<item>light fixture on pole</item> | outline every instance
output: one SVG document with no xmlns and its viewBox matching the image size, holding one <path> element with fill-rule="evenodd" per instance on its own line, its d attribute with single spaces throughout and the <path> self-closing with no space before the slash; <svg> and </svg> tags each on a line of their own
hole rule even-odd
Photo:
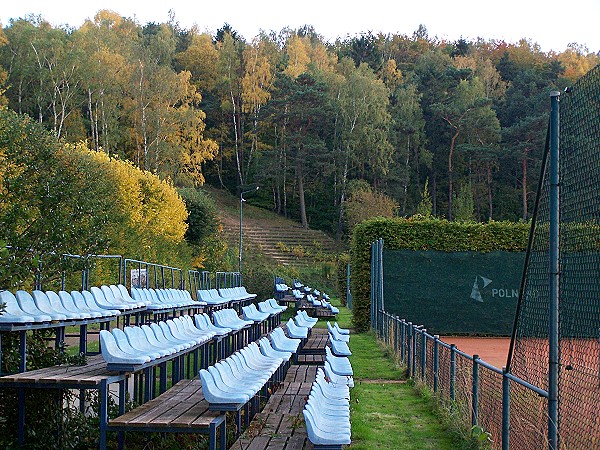
<svg viewBox="0 0 600 450">
<path fill-rule="evenodd" d="M 246 200 L 243 197 L 244 194 L 257 191 L 260 187 L 256 186 L 251 189 L 245 190 L 244 191 L 240 190 L 240 205 L 239 209 L 240 213 L 239 220 L 239 251 L 238 270 L 241 275 L 242 271 L 242 208 L 243 204 Z"/>
</svg>

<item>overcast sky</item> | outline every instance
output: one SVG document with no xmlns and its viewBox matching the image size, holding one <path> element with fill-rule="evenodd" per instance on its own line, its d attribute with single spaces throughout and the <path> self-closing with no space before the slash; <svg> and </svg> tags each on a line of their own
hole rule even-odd
<svg viewBox="0 0 600 450">
<path fill-rule="evenodd" d="M 271 0 L 186 1 L 124 0 L 6 0 L 0 10 L 0 21 L 6 26 L 10 18 L 22 17 L 29 13 L 40 14 L 54 25 L 66 24 L 78 28 L 86 18 L 92 18 L 99 9 L 111 9 L 123 16 L 135 18 L 140 24 L 167 21 L 169 8 L 174 10 L 176 19 L 185 29 L 197 23 L 199 30 L 213 32 L 227 22 L 248 41 L 257 35 L 259 30 L 278 31 L 285 27 L 295 28 L 308 24 L 327 39 L 333 41 L 337 37 L 353 36 L 363 32 L 412 34 L 422 23 L 428 28 L 429 36 L 452 40 L 462 37 L 468 40 L 478 38 L 504 40 L 512 44 L 524 37 L 539 44 L 543 51 L 564 51 L 570 42 L 586 45 L 593 52 L 600 52 L 600 0 L 503 0 L 495 2 L 482 0 L 451 1 L 447 0 L 370 0 L 359 2 L 348 0 L 311 0 L 293 1 Z"/>
</svg>

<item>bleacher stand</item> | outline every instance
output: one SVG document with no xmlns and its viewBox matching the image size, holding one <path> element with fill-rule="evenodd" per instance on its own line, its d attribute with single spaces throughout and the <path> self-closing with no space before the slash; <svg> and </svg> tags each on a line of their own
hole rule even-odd
<svg viewBox="0 0 600 450">
<path fill-rule="evenodd" d="M 215 334 L 215 332 L 202 330 L 196 327 L 189 316 L 182 316 L 174 319 L 148 325 L 125 327 L 123 331 L 115 327 L 112 332 L 105 330 L 100 331 L 101 352 L 109 370 L 124 371 L 134 371 L 153 361 L 163 358 L 205 343 L 211 340 Z"/>
<path fill-rule="evenodd" d="M 282 328 L 278 328 L 269 335 L 272 344 L 265 338 L 261 338 L 258 344 L 253 342 L 226 358 L 205 369 L 199 371 L 204 398 L 209 402 L 209 409 L 223 413 L 229 411 L 236 413 L 237 433 L 241 431 L 242 424 L 240 411 L 249 403 L 253 411 L 246 410 L 244 417 L 247 424 L 253 412 L 257 412 L 260 406 L 260 396 L 268 397 L 273 387 L 283 381 L 291 358 L 298 348 L 298 344 L 285 337 L 281 338 Z"/>
<path fill-rule="evenodd" d="M 348 358 L 335 356 L 327 346 L 324 367 L 318 369 L 316 379 L 312 386 L 308 399 L 303 412 L 308 437 L 315 449 L 342 449 L 344 445 L 349 445 L 351 441 L 351 433 L 350 412 L 349 408 L 350 396 L 349 388 L 354 386 L 353 379 L 353 371 Z M 336 328 L 337 324 L 331 328 Z"/>
<path fill-rule="evenodd" d="M 274 290 L 274 296 L 276 300 L 280 300 L 284 298 L 288 293 L 290 291 L 290 287 L 285 283 L 285 280 L 279 277 L 275 277 Z"/>
</svg>

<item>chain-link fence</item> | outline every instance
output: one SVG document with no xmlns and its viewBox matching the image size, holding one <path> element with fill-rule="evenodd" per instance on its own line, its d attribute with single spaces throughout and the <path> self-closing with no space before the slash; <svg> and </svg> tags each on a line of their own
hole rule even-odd
<svg viewBox="0 0 600 450">
<path fill-rule="evenodd" d="M 540 421 L 547 420 L 547 392 L 532 385 L 521 379 L 458 349 L 455 345 L 444 342 L 436 335 L 429 334 L 422 326 L 413 324 L 392 314 L 379 310 L 376 331 L 380 339 L 394 351 L 396 357 L 407 367 L 409 376 L 426 384 L 434 394 L 435 398 L 451 412 L 454 425 L 464 430 L 472 430 L 487 434 L 492 448 L 536 449 L 547 448 L 545 426 L 539 427 Z"/>
<path fill-rule="evenodd" d="M 378 335 L 407 367 L 410 376 L 427 384 L 442 404 L 447 404 L 456 421 L 467 429 L 476 425 L 489 434 L 492 448 L 535 450 L 546 448 L 583 450 L 600 449 L 600 65 L 562 94 L 558 109 L 558 93 L 553 93 L 553 114 L 546 149 L 523 279 L 521 287 L 507 368 L 501 370 L 444 342 L 424 329 L 386 311 L 384 297 L 383 240 L 373 243 L 372 262 L 371 322 Z M 554 155 L 546 168 L 550 147 Z"/>
<path fill-rule="evenodd" d="M 600 449 L 600 326 L 600 66 L 594 69 L 560 96 L 560 115 L 558 168 L 559 172 L 558 195 L 559 274 L 558 333 L 558 426 L 557 447 L 568 449 Z M 551 179 L 549 170 L 545 170 L 542 180 L 524 284 L 523 294 L 520 298 L 512 347 L 511 372 L 537 386 L 548 386 L 549 331 L 549 239 L 551 216 Z M 547 415 L 540 414 L 538 426 L 544 428 L 548 419 Z M 530 409 L 530 405 L 524 398 L 520 405 L 524 412 Z"/>
</svg>

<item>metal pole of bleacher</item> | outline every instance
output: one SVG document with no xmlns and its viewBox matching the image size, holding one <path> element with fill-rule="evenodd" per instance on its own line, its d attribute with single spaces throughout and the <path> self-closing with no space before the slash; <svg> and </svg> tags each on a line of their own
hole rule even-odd
<svg viewBox="0 0 600 450">
<path fill-rule="evenodd" d="M 238 271 L 242 274 L 242 229 L 243 211 L 242 213 L 243 207 L 243 203 L 245 200 L 243 197 L 244 194 L 257 191 L 259 188 L 259 186 L 255 186 L 254 188 L 243 191 L 241 189 L 240 194 L 239 219 L 239 252 Z"/>
</svg>

